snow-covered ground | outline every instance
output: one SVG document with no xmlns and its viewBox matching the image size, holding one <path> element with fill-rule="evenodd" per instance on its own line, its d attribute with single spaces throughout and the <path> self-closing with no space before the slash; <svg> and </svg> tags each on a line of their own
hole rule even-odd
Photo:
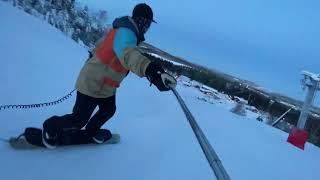
<svg viewBox="0 0 320 180">
<path fill-rule="evenodd" d="M 124 179 L 214 179 L 213 174 L 179 105 L 171 92 L 159 93 L 153 85 L 150 89 L 149 84 L 145 78 L 141 79 L 131 73 L 123 83 L 117 94 L 117 114 L 104 126 L 115 132 L 121 133 L 121 143 L 116 145 L 77 147 L 65 147 L 54 150 L 41 149 L 24 151 L 14 151 L 6 142 L 0 142 L 0 179 L 29 180 L 57 179 L 64 180 L 75 179 L 79 180 Z M 320 149 L 307 142 L 305 151 L 296 148 L 290 144 L 286 143 L 287 134 L 255 120 L 257 115 L 251 114 L 246 117 L 235 115 L 229 111 L 235 104 L 222 94 L 215 94 L 221 98 L 208 103 L 199 100 L 198 97 L 207 97 L 197 89 L 186 86 L 179 82 L 177 89 L 193 114 L 220 158 L 231 178 L 240 180 L 255 179 L 269 180 L 274 179 L 319 180 L 320 176 L 317 172 L 320 159 Z M 25 104 L 51 101 L 59 98 L 72 90 L 79 71 L 87 56 L 86 50 L 61 33 L 44 22 L 0 2 L 0 52 L 1 56 L 0 77 L 2 84 L 0 91 L 0 104 Z M 47 118 L 53 115 L 62 115 L 70 112 L 75 99 L 73 97 L 67 101 L 56 106 L 37 109 L 0 110 L 0 138 L 8 138 L 22 132 L 25 127 L 30 126 L 41 127 L 42 122 Z"/>
</svg>

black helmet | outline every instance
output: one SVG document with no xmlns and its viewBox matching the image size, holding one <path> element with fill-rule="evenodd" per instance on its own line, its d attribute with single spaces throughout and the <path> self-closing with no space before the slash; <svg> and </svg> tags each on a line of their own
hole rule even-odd
<svg viewBox="0 0 320 180">
<path fill-rule="evenodd" d="M 153 22 L 157 23 L 153 18 L 153 12 L 151 8 L 151 7 L 144 3 L 140 3 L 142 4 L 137 4 L 134 8 L 132 14 L 132 18 L 143 17 L 152 21 Z"/>
</svg>

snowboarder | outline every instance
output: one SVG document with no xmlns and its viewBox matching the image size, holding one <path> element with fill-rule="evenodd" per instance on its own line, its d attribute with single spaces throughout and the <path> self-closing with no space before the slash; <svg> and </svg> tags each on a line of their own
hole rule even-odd
<svg viewBox="0 0 320 180">
<path fill-rule="evenodd" d="M 116 90 L 119 86 L 121 82 L 127 75 L 130 71 L 141 77 L 145 77 L 161 91 L 166 91 L 170 90 L 167 84 L 176 85 L 176 80 L 170 75 L 166 73 L 162 67 L 141 54 L 137 47 L 142 42 L 145 40 L 144 35 L 148 30 L 152 22 L 156 23 L 153 18 L 153 11 L 147 4 L 143 3 L 135 6 L 131 17 L 127 16 L 116 18 L 113 23 L 113 28 L 102 40 L 98 41 L 96 47 L 92 50 L 91 55 L 80 71 L 76 84 L 77 93 L 76 100 L 72 113 L 61 116 L 52 116 L 43 123 L 42 138 L 43 144 L 48 148 L 55 148 L 58 144 L 59 139 L 61 134 L 67 131 L 81 130 L 84 126 L 89 136 L 96 143 L 102 143 L 106 141 L 108 137 L 102 136 L 97 133 L 105 122 L 109 120 L 114 114 L 116 110 Z M 94 110 L 98 106 L 99 110 L 91 117 Z"/>
</svg>

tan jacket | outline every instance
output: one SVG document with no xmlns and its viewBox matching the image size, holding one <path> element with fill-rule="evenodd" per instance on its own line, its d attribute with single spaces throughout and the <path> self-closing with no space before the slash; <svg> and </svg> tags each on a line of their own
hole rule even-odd
<svg viewBox="0 0 320 180">
<path fill-rule="evenodd" d="M 115 62 L 119 61 L 118 65 L 124 69 L 130 71 L 134 73 L 140 77 L 144 77 L 146 69 L 150 63 L 149 59 L 141 54 L 136 45 L 129 45 L 127 48 L 126 45 L 119 45 L 120 48 L 117 48 L 117 43 L 114 44 L 114 38 L 118 38 L 120 42 L 126 42 L 126 37 L 109 37 L 113 34 L 109 32 L 104 41 L 99 43 L 98 44 L 93 52 L 93 57 L 88 60 L 84 65 L 81 70 L 76 83 L 76 89 L 80 92 L 86 95 L 97 98 L 106 98 L 116 94 L 117 85 L 110 84 L 110 80 L 116 84 L 120 84 L 122 80 L 127 76 L 127 72 L 117 71 L 117 68 L 114 67 Z M 95 52 L 99 50 L 102 54 L 107 51 L 110 51 L 111 54 L 114 54 L 111 59 L 108 59 L 109 55 L 106 55 L 105 59 L 99 57 L 99 53 Z M 115 32 L 114 35 L 115 36 L 120 35 L 120 32 Z M 128 29 L 124 28 L 123 31 L 128 32 Z M 109 81 L 106 81 L 107 78 Z"/>
</svg>

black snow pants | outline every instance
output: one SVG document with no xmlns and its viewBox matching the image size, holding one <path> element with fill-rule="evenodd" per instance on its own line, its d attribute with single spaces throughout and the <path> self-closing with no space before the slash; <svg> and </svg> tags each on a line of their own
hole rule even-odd
<svg viewBox="0 0 320 180">
<path fill-rule="evenodd" d="M 58 135 L 58 136 L 65 132 L 69 130 L 76 130 L 85 127 L 85 128 L 89 136 L 95 136 L 98 131 L 104 123 L 110 119 L 114 114 L 116 110 L 115 95 L 107 98 L 96 98 L 85 95 L 79 92 L 77 92 L 76 102 L 73 108 L 73 112 L 71 114 L 67 114 L 63 116 L 54 116 L 48 119 L 43 123 L 43 127 L 46 131 L 48 133 L 53 136 Z M 94 111 L 98 105 L 99 109 L 92 117 Z"/>
</svg>

